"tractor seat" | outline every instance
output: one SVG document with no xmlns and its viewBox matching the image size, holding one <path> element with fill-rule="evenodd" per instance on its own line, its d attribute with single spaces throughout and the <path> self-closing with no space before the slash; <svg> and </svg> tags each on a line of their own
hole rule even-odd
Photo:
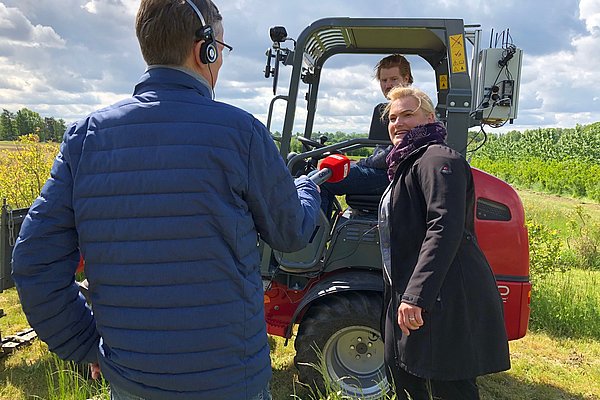
<svg viewBox="0 0 600 400">
<path fill-rule="evenodd" d="M 347 205 L 353 209 L 361 211 L 368 213 L 377 213 L 379 205 L 381 198 L 381 194 L 366 195 L 362 194 L 347 194 L 345 197 Z"/>
</svg>

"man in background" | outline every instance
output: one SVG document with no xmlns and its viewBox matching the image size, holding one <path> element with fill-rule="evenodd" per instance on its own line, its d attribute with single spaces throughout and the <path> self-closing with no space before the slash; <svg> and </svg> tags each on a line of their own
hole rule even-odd
<svg viewBox="0 0 600 400">
<path fill-rule="evenodd" d="M 392 148 L 391 143 L 387 145 L 379 145 L 375 147 L 372 155 L 351 165 L 348 176 L 342 181 L 335 183 L 326 183 L 321 186 L 321 207 L 327 217 L 331 217 L 333 201 L 336 195 L 354 194 L 373 195 L 381 195 L 390 183 L 387 174 L 387 168 L 386 157 Z M 386 97 L 389 91 L 396 86 L 407 86 L 413 83 L 410 64 L 405 57 L 399 54 L 393 54 L 380 60 L 375 67 L 375 76 L 379 83 L 382 93 Z M 378 104 L 374 109 L 368 139 L 389 141 L 388 128 L 388 118 L 383 114 L 387 102 Z"/>
</svg>

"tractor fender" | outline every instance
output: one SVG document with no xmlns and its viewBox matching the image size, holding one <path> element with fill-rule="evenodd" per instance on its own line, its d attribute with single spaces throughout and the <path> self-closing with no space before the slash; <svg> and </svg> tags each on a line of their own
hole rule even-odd
<svg viewBox="0 0 600 400">
<path fill-rule="evenodd" d="M 336 273 L 325 278 L 310 288 L 299 304 L 291 319 L 286 332 L 286 338 L 289 339 L 292 335 L 292 330 L 298 316 L 302 313 L 315 301 L 323 297 L 349 291 L 368 291 L 383 292 L 384 288 L 382 274 L 381 270 L 373 271 L 364 270 L 360 271 L 349 271 Z"/>
</svg>

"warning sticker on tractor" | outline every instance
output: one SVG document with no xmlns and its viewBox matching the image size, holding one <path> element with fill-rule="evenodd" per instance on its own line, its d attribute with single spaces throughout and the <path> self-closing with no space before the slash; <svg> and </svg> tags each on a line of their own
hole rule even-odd
<svg viewBox="0 0 600 400">
<path fill-rule="evenodd" d="M 449 36 L 450 42 L 451 67 L 453 73 L 465 72 L 467 71 L 466 64 L 466 59 L 464 47 L 464 34 L 458 34 Z"/>
<path fill-rule="evenodd" d="M 444 74 L 443 74 L 439 76 L 439 89 L 442 90 L 447 90 L 448 88 L 448 75 Z"/>
</svg>

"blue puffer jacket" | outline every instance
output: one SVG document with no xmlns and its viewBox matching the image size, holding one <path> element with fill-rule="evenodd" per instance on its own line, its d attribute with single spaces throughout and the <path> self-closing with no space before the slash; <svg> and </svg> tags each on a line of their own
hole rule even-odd
<svg viewBox="0 0 600 400">
<path fill-rule="evenodd" d="M 187 73 L 169 68 L 150 69 L 136 87 L 134 97 L 92 114 L 68 129 L 49 180 L 24 221 L 13 255 L 13 275 L 27 318 L 40 337 L 62 358 L 91 362 L 99 360 L 104 378 L 127 391 L 148 399 L 246 399 L 257 394 L 269 382 L 271 370 L 263 311 L 263 289 L 258 267 L 257 233 L 276 250 L 295 251 L 306 245 L 314 228 L 320 200 L 314 183 L 300 178 L 296 187 L 266 128 L 247 112 L 212 100 L 208 87 Z M 93 309 L 93 316 L 73 283 L 80 248 L 85 259 Z"/>
</svg>

